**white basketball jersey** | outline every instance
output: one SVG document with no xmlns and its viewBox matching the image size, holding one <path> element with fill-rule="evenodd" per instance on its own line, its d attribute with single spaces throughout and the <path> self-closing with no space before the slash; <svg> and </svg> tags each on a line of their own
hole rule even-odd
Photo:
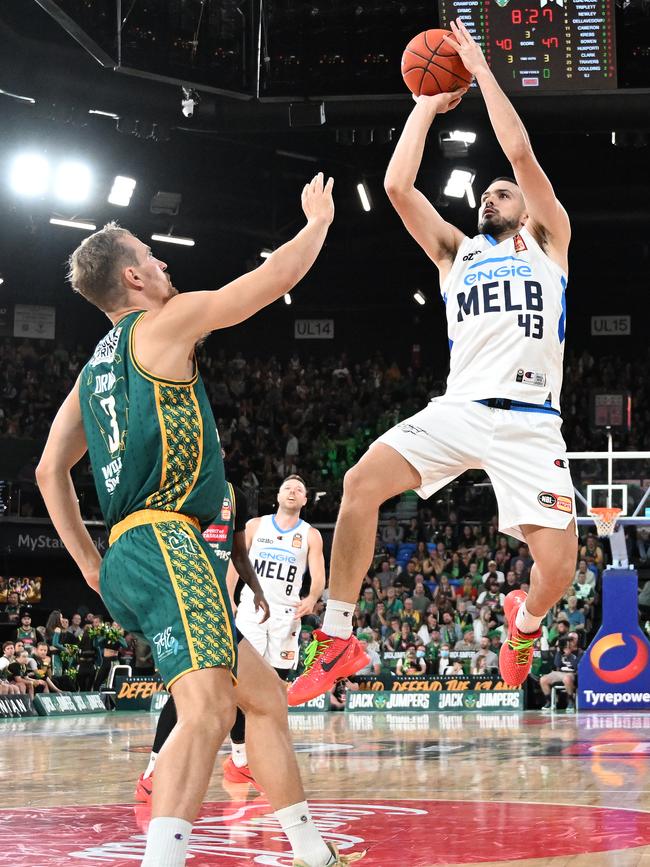
<svg viewBox="0 0 650 867">
<path fill-rule="evenodd" d="M 261 517 L 249 551 L 249 557 L 269 604 L 284 605 L 288 602 L 297 602 L 307 568 L 309 523 L 299 520 L 290 530 L 283 530 L 278 526 L 275 515 L 266 515 Z M 242 591 L 241 603 L 253 603 L 253 593 L 247 585 Z"/>
<path fill-rule="evenodd" d="M 479 235 L 462 241 L 450 272 L 440 291 L 446 306 L 450 352 L 450 371 L 444 400 L 503 398 L 539 405 L 548 404 L 559 411 L 565 332 L 565 290 L 567 281 L 565 272 L 547 256 L 528 230 L 524 226 L 517 235 L 498 243 L 490 235 Z"/>
</svg>

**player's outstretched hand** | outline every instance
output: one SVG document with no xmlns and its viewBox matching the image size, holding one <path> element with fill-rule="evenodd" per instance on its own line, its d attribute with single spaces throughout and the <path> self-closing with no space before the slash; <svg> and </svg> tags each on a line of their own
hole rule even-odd
<svg viewBox="0 0 650 867">
<path fill-rule="evenodd" d="M 259 592 L 254 594 L 254 602 L 255 612 L 257 613 L 261 610 L 264 614 L 263 618 L 259 622 L 260 624 L 266 622 L 270 616 L 270 607 L 263 593 Z"/>
<path fill-rule="evenodd" d="M 468 72 L 475 76 L 482 68 L 487 68 L 487 64 L 482 50 L 478 43 L 475 41 L 463 23 L 459 17 L 456 21 L 451 21 L 450 26 L 453 36 L 444 36 L 445 41 L 456 50 Z"/>
<path fill-rule="evenodd" d="M 332 223 L 334 216 L 334 204 L 332 194 L 334 180 L 331 176 L 325 185 L 323 172 L 319 172 L 303 189 L 301 199 L 303 210 L 308 221 L 324 221 L 328 225 Z"/>
<path fill-rule="evenodd" d="M 413 96 L 414 101 L 419 105 L 421 105 L 435 112 L 436 115 L 446 113 L 457 107 L 460 103 L 468 88 L 463 88 L 447 93 L 442 93 L 430 96 L 427 95 Z"/>
</svg>

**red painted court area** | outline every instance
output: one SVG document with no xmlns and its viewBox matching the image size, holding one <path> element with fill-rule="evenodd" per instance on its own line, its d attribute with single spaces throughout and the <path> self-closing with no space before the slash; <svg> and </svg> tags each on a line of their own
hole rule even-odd
<svg viewBox="0 0 650 867">
<path fill-rule="evenodd" d="M 312 802 L 312 812 L 326 839 L 335 842 L 343 852 L 366 847 L 369 852 L 364 864 L 374 867 L 396 864 L 423 867 L 533 858 L 544 852 L 547 858 L 617 850 L 650 844 L 650 814 L 641 811 L 565 805 L 420 800 L 386 801 L 341 800 Z M 123 805 L 5 810 L 0 818 L 0 863 L 17 867 L 60 867 L 65 864 L 100 864 L 106 867 L 131 867 L 143 857 L 148 816 L 146 810 Z M 293 863 L 282 834 L 265 801 L 206 804 L 193 832 L 189 850 L 193 867 L 254 864 L 287 867 Z"/>
</svg>

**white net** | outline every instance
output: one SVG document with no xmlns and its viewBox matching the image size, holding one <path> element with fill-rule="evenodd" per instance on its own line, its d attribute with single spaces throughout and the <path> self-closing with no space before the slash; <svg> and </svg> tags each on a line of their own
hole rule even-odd
<svg viewBox="0 0 650 867">
<path fill-rule="evenodd" d="M 595 522 L 598 536 L 603 537 L 611 536 L 615 530 L 616 524 L 623 509 L 617 508 L 606 508 L 608 507 L 596 508 L 592 507 L 591 515 Z"/>
</svg>

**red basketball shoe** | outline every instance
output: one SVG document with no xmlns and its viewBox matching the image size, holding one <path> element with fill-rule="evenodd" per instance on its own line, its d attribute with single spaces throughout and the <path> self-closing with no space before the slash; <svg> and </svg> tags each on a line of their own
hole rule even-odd
<svg viewBox="0 0 650 867">
<path fill-rule="evenodd" d="M 520 590 L 513 590 L 505 597 L 504 610 L 508 631 L 507 639 L 501 647 L 499 655 L 499 667 L 501 675 L 506 684 L 513 687 L 519 687 L 524 683 L 530 671 L 533 658 L 533 649 L 534 641 L 542 635 L 541 628 L 533 633 L 523 633 L 515 625 L 516 616 L 521 605 L 527 599 L 527 594 Z"/>
<path fill-rule="evenodd" d="M 293 706 L 302 704 L 319 696 L 332 688 L 338 679 L 354 675 L 369 663 L 369 657 L 363 650 L 355 636 L 345 639 L 329 636 L 318 628 L 313 634 L 314 638 L 307 650 L 304 673 L 293 682 L 288 691 L 288 705 Z"/>
<path fill-rule="evenodd" d="M 237 767 L 234 763 L 231 755 L 223 762 L 224 779 L 231 783 L 244 784 L 250 784 L 256 789 L 261 792 L 260 786 L 256 782 L 252 774 L 248 765 Z"/>
<path fill-rule="evenodd" d="M 153 773 L 145 780 L 143 772 L 140 776 L 137 782 L 134 794 L 135 803 L 151 804 L 152 800 L 153 784 Z"/>
</svg>

